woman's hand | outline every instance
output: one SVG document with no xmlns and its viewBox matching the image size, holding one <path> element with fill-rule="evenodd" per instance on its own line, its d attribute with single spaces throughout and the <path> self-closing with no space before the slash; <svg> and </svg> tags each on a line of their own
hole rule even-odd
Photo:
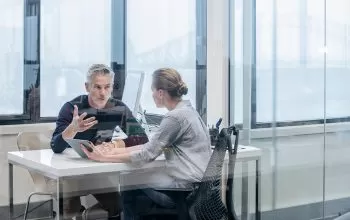
<svg viewBox="0 0 350 220">
<path fill-rule="evenodd" d="M 124 141 L 120 140 L 116 140 L 118 141 L 106 142 L 102 142 L 102 144 L 97 145 L 93 147 L 95 149 L 101 153 L 102 154 L 106 156 L 107 155 L 114 155 L 118 154 L 123 153 L 127 150 L 125 150 L 125 145 Z"/>
<path fill-rule="evenodd" d="M 105 154 L 95 146 L 91 144 L 90 147 L 94 150 L 91 152 L 88 150 L 82 145 L 81 144 L 81 149 L 82 149 L 89 159 L 96 161 L 98 161 L 102 162 L 106 161 L 106 154 Z"/>
<path fill-rule="evenodd" d="M 91 152 L 82 145 L 81 146 L 82 149 L 89 159 L 96 161 L 103 162 L 111 162 L 124 163 L 129 162 L 131 161 L 130 157 L 129 152 L 127 152 L 125 148 L 118 148 L 108 149 L 111 147 L 101 145 L 99 146 L 95 146 L 92 144 L 89 146 L 94 150 Z"/>
<path fill-rule="evenodd" d="M 125 142 L 122 140 L 116 140 L 112 141 L 112 142 L 115 148 L 125 148 L 126 146 L 125 147 Z"/>
<path fill-rule="evenodd" d="M 115 145 L 112 143 L 110 142 L 106 143 L 108 142 L 103 142 L 102 144 L 94 146 L 94 150 L 95 149 L 101 152 L 101 153 L 106 155 L 107 154 L 113 154 L 114 148 L 115 150 Z"/>
</svg>

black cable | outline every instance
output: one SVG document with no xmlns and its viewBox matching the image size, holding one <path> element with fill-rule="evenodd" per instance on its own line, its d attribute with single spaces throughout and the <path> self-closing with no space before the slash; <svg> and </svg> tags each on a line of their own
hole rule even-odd
<svg viewBox="0 0 350 220">
<path fill-rule="evenodd" d="M 28 210 L 28 214 L 37 209 L 45 204 L 50 201 L 51 201 L 53 200 L 48 200 L 44 202 L 43 202 L 40 204 L 36 206 L 31 209 Z M 23 216 L 24 216 L 24 212 L 23 214 L 19 215 L 13 218 L 16 219 L 17 219 Z"/>
</svg>

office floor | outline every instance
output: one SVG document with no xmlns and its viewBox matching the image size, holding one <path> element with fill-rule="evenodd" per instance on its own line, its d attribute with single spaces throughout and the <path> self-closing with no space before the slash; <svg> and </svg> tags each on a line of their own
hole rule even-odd
<svg viewBox="0 0 350 220">
<path fill-rule="evenodd" d="M 46 217 L 50 216 L 49 207 L 50 209 L 50 203 L 48 202 L 34 202 L 30 205 L 29 210 L 28 219 L 38 218 L 42 217 Z M 14 211 L 14 217 L 17 217 L 14 219 L 23 219 L 24 209 L 25 211 L 25 206 L 26 205 L 23 204 L 15 206 Z M 9 211 L 8 206 L 2 206 L 4 207 L 0 207 L 0 219 L 2 220 L 9 219 Z"/>
</svg>

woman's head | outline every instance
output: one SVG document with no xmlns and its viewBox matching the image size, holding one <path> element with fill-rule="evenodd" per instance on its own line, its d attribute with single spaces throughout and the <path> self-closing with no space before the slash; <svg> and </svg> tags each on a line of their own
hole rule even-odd
<svg viewBox="0 0 350 220">
<path fill-rule="evenodd" d="M 180 74 L 174 69 L 170 68 L 161 68 L 154 71 L 152 80 L 152 84 L 153 98 L 157 107 L 170 107 L 172 107 L 167 105 L 177 104 L 177 102 L 181 101 L 182 96 L 187 94 L 188 90 L 187 85 L 183 81 Z"/>
</svg>

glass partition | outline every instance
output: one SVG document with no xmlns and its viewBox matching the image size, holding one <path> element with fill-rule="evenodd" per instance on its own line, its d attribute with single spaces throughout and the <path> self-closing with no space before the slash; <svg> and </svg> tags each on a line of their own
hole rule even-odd
<svg viewBox="0 0 350 220">
<path fill-rule="evenodd" d="M 332 1 L 302 0 L 296 1 L 274 0 L 231 0 L 229 12 L 230 62 L 230 123 L 242 128 L 243 133 L 241 143 L 259 147 L 262 151 L 262 219 L 331 219 L 350 210 L 349 188 L 348 184 L 350 176 L 347 171 L 349 164 L 349 156 L 347 144 L 349 140 L 348 82 L 349 70 L 349 1 L 343 0 Z M 253 215 L 254 206 L 252 202 L 250 209 Z M 239 199 L 236 205 L 241 205 Z M 249 170 L 254 169 L 250 165 Z"/>
</svg>

